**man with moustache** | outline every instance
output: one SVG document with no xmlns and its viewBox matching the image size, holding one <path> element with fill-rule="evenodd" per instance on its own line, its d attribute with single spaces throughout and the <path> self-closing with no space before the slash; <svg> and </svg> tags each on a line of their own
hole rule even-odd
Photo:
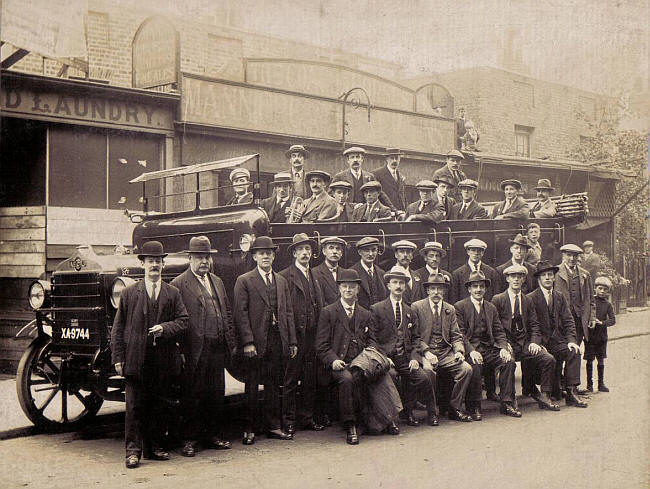
<svg viewBox="0 0 650 489">
<path fill-rule="evenodd" d="M 550 180 L 544 178 L 538 180 L 537 186 L 535 188 L 538 200 L 530 211 L 530 217 L 539 218 L 546 218 L 555 217 L 557 214 L 557 208 L 555 203 L 550 198 L 551 193 L 556 189 L 551 184 Z"/>
<path fill-rule="evenodd" d="M 403 300 L 409 305 L 415 301 L 423 298 L 425 294 L 421 286 L 422 281 L 420 275 L 416 274 L 410 267 L 414 257 L 414 253 L 417 248 L 416 244 L 407 240 L 401 240 L 396 242 L 392 246 L 396 262 L 393 268 L 404 272 L 407 277 L 404 291 L 402 293 Z"/>
<path fill-rule="evenodd" d="M 289 177 L 291 178 L 293 185 L 292 191 L 293 195 L 305 199 L 311 194 L 308 181 L 306 177 L 304 165 L 305 160 L 309 158 L 310 154 L 303 145 L 296 144 L 291 146 L 285 153 L 290 162 Z"/>
<path fill-rule="evenodd" d="M 335 200 L 328 194 L 326 190 L 331 180 L 330 176 L 327 172 L 320 170 L 314 170 L 307 173 L 306 177 L 312 193 L 311 197 L 303 201 L 302 208 L 297 214 L 296 222 L 314 222 L 329 219 L 336 215 L 337 207 Z"/>
<path fill-rule="evenodd" d="M 420 282 L 424 283 L 430 275 L 442 274 L 448 285 L 444 290 L 444 298 L 448 298 L 448 289 L 451 285 L 452 275 L 447 271 L 440 267 L 442 259 L 448 254 L 441 243 L 432 241 L 426 243 L 420 252 L 425 261 L 425 266 L 415 271 L 414 274 L 420 277 Z"/>
<path fill-rule="evenodd" d="M 515 219 L 516 220 L 527 220 L 529 215 L 530 209 L 528 203 L 518 194 L 522 189 L 522 185 L 520 181 L 515 179 L 506 179 L 501 182 L 500 186 L 504 193 L 505 200 L 496 204 L 491 210 L 490 217 L 494 219 L 503 220 Z"/>
<path fill-rule="evenodd" d="M 462 162 L 465 160 L 464 156 L 459 150 L 450 150 L 446 156 L 446 164 L 434 172 L 433 177 L 434 182 L 438 178 L 443 178 L 450 183 L 450 192 L 449 196 L 458 202 L 460 199 L 460 193 L 457 189 L 459 183 L 467 178 L 466 174 L 461 169 Z"/>
<path fill-rule="evenodd" d="M 504 273 L 504 270 L 512 265 L 521 265 L 526 267 L 528 271 L 522 290 L 523 293 L 531 292 L 537 285 L 534 276 L 535 268 L 525 261 L 530 246 L 526 237 L 521 234 L 517 234 L 515 238 L 507 240 L 511 243 L 510 249 L 511 255 L 511 259 L 496 268 L 496 270 L 501 279 L 501 282 L 499 288 L 499 292 L 505 291 L 508 287 Z"/>
<path fill-rule="evenodd" d="M 400 173 L 399 168 L 401 158 L 404 154 L 400 149 L 394 148 L 388 148 L 384 154 L 386 165 L 373 172 L 375 179 L 381 184 L 382 188 L 388 199 L 392 204 L 392 208 L 397 211 L 398 215 L 403 214 L 406 208 L 405 195 L 405 177 Z"/>
<path fill-rule="evenodd" d="M 292 190 L 293 182 L 288 172 L 275 173 L 273 183 L 274 191 L 272 195 L 261 202 L 261 206 L 266 212 L 269 217 L 269 222 L 274 223 L 286 223 L 290 213 L 292 201 Z"/>
<path fill-rule="evenodd" d="M 321 431 L 326 427 L 316 420 L 322 417 L 322 411 L 326 409 L 325 402 L 324 389 L 319 386 L 317 380 L 317 366 L 315 347 L 315 338 L 319 315 L 324 304 L 321 287 L 310 267 L 310 262 L 317 244 L 304 233 L 297 233 L 287 251 L 293 256 L 294 262 L 279 274 L 287 281 L 291 298 L 298 350 L 297 356 L 290 361 L 286 373 L 284 389 L 284 425 L 287 433 L 294 434 L 297 426 L 302 429 Z M 300 381 L 300 395 L 298 399 L 298 385 Z"/>
<path fill-rule="evenodd" d="M 372 237 L 364 237 L 356 243 L 355 247 L 361 259 L 353 265 L 350 269 L 357 271 L 360 279 L 360 287 L 358 293 L 358 303 L 365 309 L 370 309 L 371 305 L 381 301 L 388 297 L 388 292 L 384 280 L 384 270 L 375 264 L 379 251 L 379 239 Z"/>
<path fill-rule="evenodd" d="M 489 301 L 492 298 L 495 285 L 499 281 L 499 277 L 495 269 L 482 262 L 482 258 L 487 248 L 487 244 L 481 240 L 474 238 L 464 243 L 464 247 L 468 256 L 468 262 L 459 267 L 452 272 L 452 284 L 449 297 L 450 303 L 455 303 L 468 296 L 468 290 L 465 284 L 472 271 L 481 271 L 489 281 L 485 295 L 485 299 Z"/>
<path fill-rule="evenodd" d="M 234 195 L 226 205 L 232 205 L 249 204 L 253 202 L 253 193 L 249 191 L 250 187 L 250 172 L 245 168 L 236 168 L 230 172 L 229 178 L 233 186 Z"/>
<path fill-rule="evenodd" d="M 121 294 L 111 333 L 112 362 L 118 375 L 125 377 L 126 414 L 125 429 L 126 467 L 130 469 L 139 467 L 141 455 L 154 460 L 169 460 L 169 454 L 162 447 L 165 425 L 165 400 L 169 398 L 169 390 L 174 364 L 180 364 L 180 355 L 176 342 L 187 326 L 188 315 L 178 290 L 161 280 L 165 254 L 160 241 L 150 241 L 143 244 L 138 257 L 144 270 L 144 279 L 125 288 Z"/>
<path fill-rule="evenodd" d="M 478 186 L 478 182 L 470 179 L 464 179 L 458 185 L 462 199 L 453 207 L 449 220 L 461 220 L 484 219 L 488 218 L 487 210 L 479 203 L 475 199 Z"/>
<path fill-rule="evenodd" d="M 421 339 L 417 320 L 410 307 L 403 301 L 403 296 L 409 276 L 401 270 L 393 268 L 384 276 L 390 294 L 388 298 L 371 306 L 371 310 L 373 321 L 374 335 L 380 348 L 388 357 L 394 369 L 394 379 L 399 375 L 404 381 L 403 403 L 406 413 L 408 426 L 419 426 L 420 423 L 413 414 L 419 392 L 422 401 L 427 407 L 427 423 L 432 426 L 438 426 L 439 422 L 436 410 L 434 387 L 435 377 L 426 373 L 420 366 L 422 362 L 421 349 Z"/>
<path fill-rule="evenodd" d="M 313 274 L 320 284 L 323 293 L 324 305 L 329 305 L 335 302 L 339 299 L 339 286 L 337 282 L 338 273 L 344 268 L 339 266 L 339 262 L 342 258 L 347 244 L 344 240 L 338 237 L 326 237 L 321 239 L 321 253 L 325 259 L 321 264 L 313 268 Z"/>
<path fill-rule="evenodd" d="M 376 181 L 371 181 L 363 185 L 360 189 L 364 196 L 365 203 L 361 205 L 356 206 L 352 215 L 352 221 L 357 222 L 377 222 L 391 220 L 392 216 L 391 210 L 379 201 L 379 197 L 382 190 L 381 184 Z"/>
<path fill-rule="evenodd" d="M 514 405 L 515 401 L 515 371 L 516 365 L 509 350 L 505 333 L 500 321 L 498 312 L 495 306 L 485 299 L 485 294 L 490 284 L 490 280 L 480 271 L 472 271 L 465 283 L 469 296 L 454 304 L 459 328 L 463 334 L 467 359 L 473 370 L 472 377 L 466 396 L 466 407 L 474 421 L 482 421 L 482 391 L 481 384 L 484 368 L 490 371 L 489 375 L 494 376 L 494 372 L 498 372 L 500 390 L 499 397 L 501 404 L 501 411 L 508 415 L 515 415 Z"/>
<path fill-rule="evenodd" d="M 195 455 L 197 441 L 202 440 L 204 448 L 213 448 L 219 450 L 228 449 L 232 446 L 229 441 L 223 440 L 218 425 L 223 423 L 223 407 L 225 392 L 225 369 L 229 356 L 236 351 L 236 338 L 232 321 L 230 303 L 222 280 L 210 271 L 211 255 L 218 251 L 211 249 L 210 239 L 205 236 L 191 237 L 187 252 L 189 256 L 189 268 L 171 282 L 179 291 L 189 314 L 188 328 L 180 339 L 181 350 L 185 358 L 183 381 L 184 443 L 181 452 L 183 456 L 191 457 Z"/>
<path fill-rule="evenodd" d="M 263 424 L 269 438 L 292 440 L 294 436 L 281 429 L 282 417 L 281 389 L 285 382 L 286 363 L 297 356 L 297 343 L 290 292 L 287 282 L 283 277 L 271 270 L 277 248 L 268 236 L 258 236 L 249 248 L 257 267 L 238 277 L 234 287 L 234 321 L 240 348 L 246 363 L 245 397 L 246 401 L 246 426 L 242 441 L 244 445 L 254 445 L 256 425 Z M 264 395 L 266 400 L 264 412 L 264 420 L 260 419 L 260 408 L 258 396 L 258 385 L 264 383 Z"/>
<path fill-rule="evenodd" d="M 420 199 L 408 205 L 405 217 L 405 221 L 435 222 L 441 212 L 436 207 L 436 201 L 434 200 L 433 193 L 437 187 L 436 183 L 430 180 L 422 180 L 415 185 L 420 197 Z"/>
<path fill-rule="evenodd" d="M 448 419 L 464 422 L 471 422 L 472 418 L 463 411 L 462 407 L 467 389 L 471 380 L 472 368 L 465 360 L 464 340 L 458 326 L 454 307 L 442 300 L 449 283 L 441 273 L 431 274 L 422 286 L 429 297 L 412 303 L 412 309 L 420 329 L 423 357 L 423 366 L 426 371 L 432 373 L 435 369 L 437 376 L 442 372 L 450 376 L 453 380 L 453 388 L 449 402 Z"/>
</svg>

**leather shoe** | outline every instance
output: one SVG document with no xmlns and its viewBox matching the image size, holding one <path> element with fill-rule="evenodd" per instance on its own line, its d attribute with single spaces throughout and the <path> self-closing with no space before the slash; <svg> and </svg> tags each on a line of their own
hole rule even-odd
<svg viewBox="0 0 650 489">
<path fill-rule="evenodd" d="M 213 437 L 207 444 L 208 447 L 217 450 L 224 450 L 231 449 L 231 442 L 227 440 L 223 440 L 217 437 Z"/>
<path fill-rule="evenodd" d="M 572 406 L 581 408 L 585 408 L 589 406 L 588 405 L 587 403 L 579 399 L 571 390 L 567 390 L 566 393 L 566 405 L 568 406 Z"/>
<path fill-rule="evenodd" d="M 505 402 L 501 404 L 500 412 L 503 414 L 513 417 L 520 418 L 522 415 L 520 411 L 515 408 L 510 404 Z"/>
<path fill-rule="evenodd" d="M 449 413 L 448 415 L 450 420 L 454 420 L 464 422 L 471 422 L 472 418 L 468 415 L 457 409 L 451 408 L 449 409 Z"/>
<path fill-rule="evenodd" d="M 410 411 L 407 416 L 407 425 L 416 427 L 420 425 L 420 423 Z"/>
<path fill-rule="evenodd" d="M 400 433 L 400 429 L 398 425 L 394 422 L 393 422 L 388 426 L 387 430 L 388 434 L 395 436 L 399 435 Z"/>
<path fill-rule="evenodd" d="M 522 393 L 523 395 L 528 396 L 534 399 L 536 399 L 541 393 L 537 387 L 538 386 L 533 386 L 532 388 L 524 390 Z"/>
<path fill-rule="evenodd" d="M 140 463 L 140 458 L 136 455 L 131 455 L 126 457 L 125 464 L 127 469 L 133 469 L 138 467 Z"/>
<path fill-rule="evenodd" d="M 537 402 L 540 409 L 554 411 L 558 411 L 561 409 L 557 404 L 553 403 L 546 392 L 544 392 L 532 397 L 537 401 Z"/>
<path fill-rule="evenodd" d="M 295 434 L 296 431 L 295 424 L 291 423 L 288 423 L 285 428 L 285 432 L 292 435 Z"/>
<path fill-rule="evenodd" d="M 470 410 L 470 415 L 473 421 L 481 421 L 482 419 L 482 413 L 480 405 L 474 405 Z"/>
<path fill-rule="evenodd" d="M 286 432 L 280 429 L 275 429 L 277 430 L 271 430 L 267 431 L 267 436 L 268 438 L 284 440 L 293 440 L 293 435 Z"/>
<path fill-rule="evenodd" d="M 331 427 L 332 425 L 332 423 L 328 415 L 321 415 L 319 419 L 319 424 L 321 424 L 325 427 Z"/>
<path fill-rule="evenodd" d="M 427 417 L 427 421 L 429 426 L 439 426 L 439 420 L 438 415 L 434 412 L 433 411 L 428 413 Z"/>
<path fill-rule="evenodd" d="M 170 457 L 168 452 L 163 449 L 159 447 L 158 448 L 154 448 L 151 452 L 149 456 L 149 458 L 153 460 L 164 461 L 169 460 Z"/>
<path fill-rule="evenodd" d="M 351 424 L 347 429 L 347 444 L 354 445 L 360 444 L 359 443 L 359 437 L 357 428 L 355 425 Z"/>
<path fill-rule="evenodd" d="M 304 430 L 321 431 L 325 430 L 325 426 L 317 422 L 312 420 L 304 424 L 303 427 Z"/>
<path fill-rule="evenodd" d="M 194 457 L 196 453 L 195 447 L 194 446 L 191 442 L 186 442 L 181 450 L 181 455 L 187 457 Z"/>
<path fill-rule="evenodd" d="M 253 432 L 244 432 L 242 442 L 245 445 L 253 445 L 255 442 L 255 433 Z"/>
</svg>

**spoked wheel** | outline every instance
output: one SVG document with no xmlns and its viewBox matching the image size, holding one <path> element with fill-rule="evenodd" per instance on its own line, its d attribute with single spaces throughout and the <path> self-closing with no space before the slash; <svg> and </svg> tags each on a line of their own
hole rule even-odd
<svg viewBox="0 0 650 489">
<path fill-rule="evenodd" d="M 47 429 L 51 429 L 80 423 L 84 420 L 93 417 L 99 411 L 104 399 L 93 391 L 86 390 L 70 381 L 70 374 L 65 370 L 70 368 L 67 363 L 60 358 L 51 355 L 51 343 L 49 339 L 38 338 L 32 342 L 23 355 L 18 368 L 16 385 L 18 398 L 22 409 L 28 418 L 37 426 Z"/>
</svg>

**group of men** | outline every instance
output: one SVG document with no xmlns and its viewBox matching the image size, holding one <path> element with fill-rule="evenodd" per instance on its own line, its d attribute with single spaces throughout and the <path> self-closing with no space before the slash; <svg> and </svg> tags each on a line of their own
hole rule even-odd
<svg viewBox="0 0 650 489">
<path fill-rule="evenodd" d="M 378 222 L 396 220 L 434 222 L 462 219 L 520 219 L 554 217 L 558 210 L 550 195 L 555 189 L 549 179 L 539 179 L 536 189 L 538 201 L 531 207 L 520 195 L 523 183 L 515 179 L 506 179 L 500 183 L 505 198 L 489 211 L 476 200 L 479 183 L 467 177 L 460 168 L 465 156 L 458 150 L 449 151 L 446 156 L 446 164 L 434 172 L 432 179 L 421 179 L 415 186 L 419 194 L 419 200 L 407 204 L 405 177 L 400 171 L 400 162 L 405 153 L 395 148 L 388 148 L 384 155 L 386 164 L 372 173 L 363 168 L 366 149 L 356 146 L 346 149 L 342 154 L 349 168 L 331 176 L 328 172 L 318 169 L 307 171 L 304 161 L 310 157 L 310 152 L 302 145 L 293 145 L 285 152 L 290 164 L 289 170 L 274 174 L 272 195 L 261 202 L 261 206 L 267 213 L 271 222 Z M 250 173 L 245 168 L 235 168 L 230 175 L 235 195 L 227 204 L 251 203 L 254 199 L 250 189 Z"/>
<path fill-rule="evenodd" d="M 576 391 L 580 383 L 580 344 L 595 322 L 592 282 L 588 272 L 577 264 L 582 249 L 573 244 L 563 245 L 560 266 L 539 259 L 534 267 L 525 261 L 531 245 L 521 234 L 511 239 L 512 260 L 495 269 L 481 261 L 488 244 L 476 238 L 463 243 L 469 260 L 450 274 L 439 266 L 447 251 L 438 242 L 427 242 L 419 251 L 427 264 L 418 270 L 410 269 L 418 245 L 403 239 L 392 244 L 396 264 L 386 272 L 376 264 L 381 245 L 375 237 L 365 237 L 352 244 L 338 237 L 324 237 L 317 243 L 304 233 L 298 233 L 287 250 L 293 263 L 279 273 L 272 269 L 279 248 L 269 236 L 258 236 L 249 248 L 256 266 L 236 279 L 232 308 L 220 277 L 210 272 L 211 244 L 207 236 L 192 237 L 188 246 L 189 268 L 168 285 L 161 280 L 165 254 L 159 241 L 146 242 L 140 251 L 145 279 L 123 290 L 111 334 L 112 357 L 117 373 L 126 377 L 126 467 L 138 467 L 141 456 L 167 461 L 169 453 L 161 446 L 164 426 L 162 409 L 169 398 L 169 379 L 183 354 L 181 410 L 184 419 L 182 455 L 193 456 L 199 446 L 228 450 L 230 443 L 221 437 L 224 369 L 229 360 L 238 359 L 245 369 L 246 425 L 242 441 L 247 446 L 255 443 L 257 432 L 279 440 L 292 440 L 297 430 L 322 430 L 331 425 L 330 413 L 337 410 L 349 444 L 356 445 L 365 424 L 367 434 L 400 434 L 398 411 L 409 426 L 419 426 L 415 407 L 426 409 L 425 423 L 437 427 L 445 410 L 449 419 L 465 423 L 482 420 L 483 383 L 505 416 L 522 417 L 515 396 L 515 362 L 521 362 L 523 394 L 533 397 L 542 409 L 557 411 L 563 396 L 568 406 L 587 407 Z M 338 265 L 350 244 L 361 258 L 348 269 Z M 385 414 L 375 429 L 367 429 L 368 412 Z M 312 268 L 313 256 L 320 251 L 325 261 Z M 258 385 L 263 384 L 265 403 L 260 403 Z M 490 393 L 490 385 L 498 384 L 500 394 Z"/>
</svg>

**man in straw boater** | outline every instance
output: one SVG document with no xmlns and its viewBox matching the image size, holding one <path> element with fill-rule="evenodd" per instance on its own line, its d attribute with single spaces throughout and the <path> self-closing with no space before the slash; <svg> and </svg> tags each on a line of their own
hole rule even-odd
<svg viewBox="0 0 650 489">
<path fill-rule="evenodd" d="M 435 221 L 439 218 L 440 211 L 436 209 L 437 204 L 433 194 L 437 187 L 436 183 L 430 180 L 421 180 L 415 185 L 419 193 L 419 199 L 416 201 L 408 205 L 405 216 L 405 221 L 437 222 Z"/>
<path fill-rule="evenodd" d="M 551 184 L 550 179 L 543 178 L 538 180 L 537 186 L 535 188 L 537 195 L 537 201 L 530 210 L 530 217 L 537 218 L 546 218 L 555 217 L 557 214 L 557 205 L 551 200 L 550 195 L 555 189 Z"/>
<path fill-rule="evenodd" d="M 457 316 L 458 325 L 463 335 L 465 342 L 466 359 L 473 369 L 472 378 L 466 394 L 466 408 L 474 421 L 482 421 L 482 385 L 483 368 L 487 367 L 491 376 L 495 372 L 499 373 L 499 382 L 500 390 L 499 397 L 502 404 L 502 411 L 510 415 L 514 407 L 515 395 L 515 382 L 514 378 L 516 365 L 509 351 L 507 339 L 499 318 L 499 314 L 495 306 L 485 299 L 485 293 L 490 284 L 490 280 L 480 271 L 473 271 L 466 280 L 464 284 L 468 291 L 469 296 L 454 304 Z"/>
<path fill-rule="evenodd" d="M 439 423 L 436 407 L 434 388 L 435 375 L 429 375 L 421 367 L 422 360 L 421 351 L 421 339 L 417 320 L 409 305 L 403 300 L 403 296 L 409 276 L 401 270 L 394 267 L 383 276 L 390 294 L 388 298 L 371 306 L 371 311 L 373 318 L 374 335 L 382 352 L 388 356 L 394 370 L 393 374 L 395 378 L 399 375 L 403 382 L 403 401 L 408 426 L 416 426 L 420 424 L 413 412 L 420 393 L 420 399 L 427 407 L 427 423 L 436 427 Z"/>
<path fill-rule="evenodd" d="M 580 383 L 580 356 L 579 347 L 576 341 L 576 333 L 575 324 L 565 297 L 555 289 L 554 284 L 559 267 L 553 265 L 547 261 L 543 260 L 538 263 L 534 274 L 539 284 L 538 288 L 528 294 L 536 311 L 541 330 L 541 344 L 556 360 L 551 396 L 553 400 L 557 401 L 561 400 L 563 390 L 566 394 L 567 404 L 586 408 L 586 404 L 575 397 L 573 391 Z M 533 381 L 525 380 L 529 372 L 523 372 L 522 384 L 526 385 L 530 395 L 535 389 Z"/>
<path fill-rule="evenodd" d="M 144 271 L 144 279 L 125 288 L 121 294 L 111 333 L 112 362 L 118 375 L 125 376 L 126 411 L 125 426 L 126 468 L 135 468 L 139 466 L 141 456 L 155 460 L 169 460 L 169 455 L 162 445 L 166 422 L 166 410 L 172 376 L 179 374 L 173 367 L 180 364 L 180 354 L 176 342 L 187 326 L 188 315 L 178 290 L 162 280 L 165 254 L 160 241 L 150 241 L 143 244 L 138 255 Z"/>
<path fill-rule="evenodd" d="M 454 303 L 459 301 L 469 295 L 468 290 L 465 284 L 471 273 L 475 271 L 481 271 L 489 280 L 485 294 L 486 300 L 490 301 L 498 281 L 499 277 L 495 269 L 484 263 L 482 259 L 487 248 L 487 244 L 481 240 L 474 238 L 464 242 L 464 247 L 468 256 L 468 261 L 456 269 L 452 273 L 452 285 L 449 294 L 449 302 Z"/>
<path fill-rule="evenodd" d="M 293 195 L 305 199 L 311 194 L 306 176 L 306 171 L 304 165 L 305 160 L 309 158 L 310 154 L 303 145 L 296 144 L 291 146 L 285 153 L 286 157 L 289 159 L 290 165 L 288 172 L 293 185 Z"/>
<path fill-rule="evenodd" d="M 371 305 L 381 301 L 388 297 L 388 292 L 384 280 L 385 271 L 376 264 L 377 259 L 379 252 L 379 239 L 372 237 L 364 237 L 357 242 L 355 246 L 360 257 L 359 261 L 352 265 L 351 269 L 356 270 L 361 281 L 358 293 L 358 302 L 364 308 L 369 310 Z"/>
<path fill-rule="evenodd" d="M 291 298 L 287 281 L 271 269 L 277 249 L 271 238 L 264 236 L 258 236 L 249 248 L 257 267 L 238 277 L 234 287 L 234 322 L 239 342 L 238 348 L 246 361 L 246 380 L 245 385 L 246 407 L 246 426 L 242 444 L 251 445 L 255 442 L 255 432 L 257 427 L 263 427 L 270 438 L 289 440 L 294 438 L 282 429 L 282 411 L 281 390 L 285 380 L 286 363 L 297 355 L 297 345 Z M 263 419 L 261 419 L 258 395 L 258 385 L 264 383 L 264 395 L 266 400 Z"/>
<path fill-rule="evenodd" d="M 583 341 L 588 342 L 592 331 L 596 324 L 596 306 L 591 276 L 588 271 L 579 265 L 579 257 L 584 251 L 576 244 L 565 244 L 560 249 L 562 259 L 556 278 L 554 288 L 567 299 L 576 328 L 576 342 L 579 346 Z M 572 392 L 576 394 L 582 393 L 575 387 Z"/>
<path fill-rule="evenodd" d="M 295 434 L 296 428 L 320 431 L 326 428 L 317 420 L 321 413 L 317 410 L 325 410 L 323 388 L 319 388 L 317 380 L 317 362 L 315 348 L 315 338 L 319 315 L 324 304 L 321 286 L 311 268 L 311 260 L 318 245 L 305 233 L 299 233 L 294 235 L 288 250 L 293 259 L 293 263 L 279 273 L 287 282 L 291 298 L 298 350 L 296 357 L 289 361 L 286 373 L 284 389 L 284 409 L 283 416 L 286 433 Z M 300 381 L 300 392 L 298 397 L 298 385 Z"/>
<path fill-rule="evenodd" d="M 369 222 L 386 221 L 392 219 L 392 214 L 390 209 L 379 201 L 379 197 L 382 190 L 381 184 L 377 181 L 371 181 L 362 185 L 360 189 L 364 197 L 364 203 L 355 207 L 352 216 L 352 221 L 357 222 Z"/>
<path fill-rule="evenodd" d="M 234 195 L 226 205 L 230 205 L 249 204 L 253 202 L 253 194 L 250 190 L 251 183 L 250 182 L 250 172 L 245 168 L 235 168 L 230 173 L 229 178 L 232 184 Z"/>
<path fill-rule="evenodd" d="M 296 222 L 314 222 L 329 219 L 336 215 L 337 207 L 335 200 L 327 192 L 327 188 L 331 180 L 329 173 L 321 170 L 313 170 L 307 173 L 306 178 L 309 184 L 312 193 L 311 197 L 303 201 L 301 210 L 297 214 L 298 218 L 293 220 Z"/>
<path fill-rule="evenodd" d="M 182 388 L 183 386 L 182 407 L 184 420 L 183 447 L 180 454 L 189 457 L 195 456 L 198 441 L 202 442 L 203 447 L 221 450 L 231 448 L 230 442 L 222 438 L 223 408 L 225 392 L 225 369 L 229 357 L 236 351 L 236 337 L 232 321 L 232 311 L 225 287 L 220 277 L 210 272 L 212 254 L 217 253 L 211 246 L 208 236 L 197 236 L 190 239 L 188 252 L 189 258 L 189 268 L 171 282 L 179 291 L 189 315 L 188 327 L 180 341 L 181 350 L 185 358 Z"/>
<path fill-rule="evenodd" d="M 394 148 L 388 148 L 384 154 L 386 164 L 373 172 L 374 177 L 381 185 L 384 193 L 392 205 L 390 209 L 399 214 L 403 214 L 406 208 L 405 193 L 405 177 L 400 173 L 399 169 L 401 158 L 404 154 L 400 149 Z"/>
<path fill-rule="evenodd" d="M 497 291 L 501 292 L 505 291 L 508 287 L 503 271 L 512 265 L 521 265 L 526 267 L 528 271 L 522 290 L 525 293 L 531 292 L 537 285 L 534 275 L 535 269 L 530 263 L 526 262 L 526 258 L 530 245 L 526 237 L 521 234 L 517 234 L 514 239 L 508 239 L 510 245 L 511 259 L 496 268 L 497 273 L 501 279 L 501 283 Z"/>
<path fill-rule="evenodd" d="M 448 283 L 448 287 L 445 288 L 443 298 L 448 299 L 448 290 L 451 285 L 452 275 L 447 271 L 441 268 L 442 259 L 448 254 L 440 242 L 429 241 L 431 242 L 426 242 L 423 248 L 419 250 L 425 261 L 425 266 L 419 269 L 415 270 L 414 274 L 420 276 L 420 282 L 424 283 L 430 275 L 435 275 L 439 273 L 443 275 Z"/>
<path fill-rule="evenodd" d="M 458 183 L 459 190 L 461 195 L 461 199 L 456 204 L 452 210 L 449 220 L 461 220 L 484 219 L 488 219 L 488 212 L 480 203 L 476 201 L 476 195 L 478 187 L 478 182 L 470 179 L 464 179 Z"/>
<path fill-rule="evenodd" d="M 349 168 L 334 175 L 332 181 L 348 181 L 352 186 L 349 201 L 353 204 L 360 204 L 364 203 L 364 196 L 361 187 L 368 182 L 376 180 L 374 174 L 363 170 L 363 165 L 366 149 L 355 146 L 344 150 L 342 154 L 346 159 Z M 379 197 L 380 202 L 384 205 L 392 209 L 393 205 L 383 191 L 381 191 Z"/>
<path fill-rule="evenodd" d="M 449 281 L 440 273 L 429 275 L 422 285 L 428 297 L 414 302 L 411 306 L 419 327 L 422 342 L 423 364 L 425 371 L 431 372 L 435 369 L 437 375 L 444 373 L 451 376 L 453 380 L 453 388 L 449 402 L 448 419 L 464 422 L 471 422 L 472 418 L 462 410 L 467 389 L 471 380 L 472 368 L 465 360 L 464 340 L 457 323 L 455 308 L 443 300 L 446 290 L 449 286 Z"/>
<path fill-rule="evenodd" d="M 526 267 L 519 265 L 512 265 L 503 271 L 509 286 L 507 290 L 493 297 L 492 302 L 497 309 L 501 323 L 506 334 L 511 351 L 515 361 L 521 361 L 523 371 L 530 374 L 524 377 L 533 385 L 524 385 L 524 389 L 536 400 L 540 408 L 555 411 L 559 411 L 559 406 L 550 399 L 553 386 L 553 379 L 555 368 L 555 358 L 541 346 L 542 336 L 535 308 L 531 299 L 522 293 L 522 289 L 527 273 Z M 514 407 L 507 414 L 518 417 L 522 414 Z M 534 387 L 533 380 L 539 380 L 541 385 L 541 394 Z"/>
<path fill-rule="evenodd" d="M 323 262 L 312 269 L 313 274 L 320 284 L 323 293 L 324 305 L 328 305 L 337 301 L 340 297 L 339 286 L 337 282 L 338 275 L 343 268 L 338 265 L 342 258 L 347 245 L 346 241 L 341 238 L 334 236 L 322 238 L 320 242 L 321 253 L 324 257 Z"/>
<path fill-rule="evenodd" d="M 406 286 L 402 293 L 403 299 L 408 305 L 417 300 L 424 298 L 425 294 L 421 287 L 422 280 L 419 274 L 416 274 L 410 267 L 414 257 L 414 253 L 417 249 L 417 245 L 411 241 L 405 240 L 399 240 L 392 245 L 396 262 L 393 268 L 403 271 L 407 277 Z"/>
<path fill-rule="evenodd" d="M 515 179 L 506 179 L 501 182 L 500 186 L 504 193 L 505 200 L 498 203 L 491 209 L 490 217 L 494 219 L 506 219 L 528 220 L 530 209 L 528 203 L 519 194 L 522 190 L 522 185 L 520 181 Z"/>
<path fill-rule="evenodd" d="M 288 172 L 275 173 L 272 183 L 274 189 L 273 193 L 267 198 L 261 201 L 261 206 L 266 212 L 269 218 L 269 222 L 274 223 L 285 223 L 290 215 L 292 203 L 292 190 L 293 182 Z"/>
<path fill-rule="evenodd" d="M 360 306 L 356 300 L 360 282 L 358 274 L 355 270 L 341 269 L 337 279 L 340 290 L 340 299 L 322 309 L 319 321 L 316 342 L 317 355 L 325 368 L 320 380 L 327 385 L 334 383 L 338 389 L 339 414 L 347 434 L 346 443 L 354 445 L 359 443 L 359 415 L 363 408 L 363 403 L 368 402 L 363 395 L 364 386 L 367 382 L 362 369 L 352 367 L 353 362 L 366 347 L 377 347 L 372 326 L 372 315 L 368 310 Z M 389 433 L 395 435 L 399 434 L 399 428 L 394 421 L 389 421 L 386 428 Z"/>
</svg>

